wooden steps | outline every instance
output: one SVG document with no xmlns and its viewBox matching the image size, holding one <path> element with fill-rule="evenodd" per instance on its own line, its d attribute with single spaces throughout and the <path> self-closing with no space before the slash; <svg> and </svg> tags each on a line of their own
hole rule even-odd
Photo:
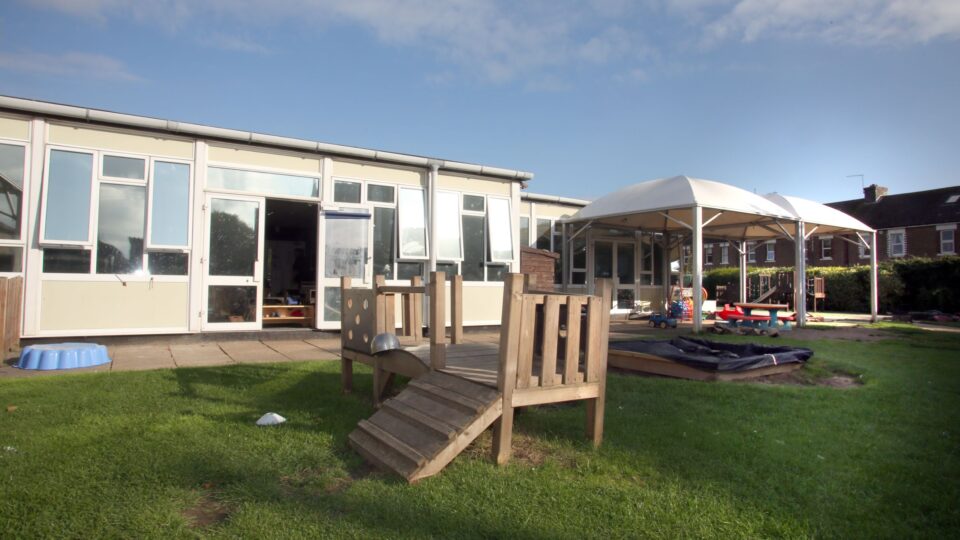
<svg viewBox="0 0 960 540">
<path fill-rule="evenodd" d="M 439 472 L 500 416 L 502 408 L 501 394 L 493 388 L 442 372 L 430 372 L 414 380 L 397 396 L 384 402 L 382 408 L 367 420 L 361 420 L 357 428 L 349 436 L 349 443 L 357 452 L 380 468 L 393 472 L 412 482 L 431 476 Z"/>
</svg>

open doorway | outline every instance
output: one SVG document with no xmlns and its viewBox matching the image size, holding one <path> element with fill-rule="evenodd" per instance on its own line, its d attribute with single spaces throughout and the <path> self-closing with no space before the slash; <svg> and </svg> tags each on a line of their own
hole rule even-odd
<svg viewBox="0 0 960 540">
<path fill-rule="evenodd" d="M 315 317 L 318 234 L 318 209 L 315 203 L 267 199 L 265 216 L 263 311 L 262 326 L 282 326 L 313 327 Z"/>
</svg>

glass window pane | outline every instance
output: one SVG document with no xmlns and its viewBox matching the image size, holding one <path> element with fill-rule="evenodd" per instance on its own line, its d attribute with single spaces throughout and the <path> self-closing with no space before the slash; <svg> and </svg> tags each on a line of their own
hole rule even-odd
<svg viewBox="0 0 960 540">
<path fill-rule="evenodd" d="M 332 278 L 347 276 L 359 279 L 364 279 L 367 252 L 367 228 L 369 224 L 369 219 L 364 217 L 337 215 L 339 214 L 325 214 L 326 229 L 325 262 L 325 277 Z"/>
<path fill-rule="evenodd" d="M 619 244 L 617 248 L 617 275 L 618 279 L 621 284 L 632 284 L 634 281 L 634 246 L 629 244 Z"/>
<path fill-rule="evenodd" d="M 438 192 L 435 209 L 438 226 L 438 257 L 447 260 L 457 260 L 461 259 L 459 205 L 458 194 L 450 192 Z"/>
<path fill-rule="evenodd" d="M 254 201 L 243 201 L 213 198 L 211 202 L 210 233 L 210 275 L 225 276 L 253 276 L 254 266 L 258 258 L 259 216 L 259 203 Z"/>
<path fill-rule="evenodd" d="M 104 183 L 100 185 L 97 249 L 97 273 L 114 274 L 133 274 L 142 271 L 144 245 L 143 241 L 145 226 L 145 204 L 146 196 L 145 187 Z"/>
<path fill-rule="evenodd" d="M 462 274 L 465 281 L 484 281 L 484 223 L 485 219 L 483 216 L 463 215 L 462 220 L 464 258 L 462 264 Z"/>
<path fill-rule="evenodd" d="M 0 246 L 0 272 L 22 272 L 22 247 L 6 246 Z"/>
<path fill-rule="evenodd" d="M 359 204 L 361 201 L 361 184 L 357 182 L 338 181 L 334 181 L 334 202 L 354 203 Z"/>
<path fill-rule="evenodd" d="M 312 197 L 319 197 L 319 178 L 272 173 L 229 169 L 209 166 L 207 183 L 208 187 L 241 191 L 289 196 Z"/>
<path fill-rule="evenodd" d="M 635 304 L 635 291 L 632 289 L 617 289 L 617 308 L 622 309 L 632 309 Z"/>
<path fill-rule="evenodd" d="M 487 282 L 503 282 L 505 277 L 508 272 L 508 267 L 505 265 L 489 265 L 487 268 Z"/>
<path fill-rule="evenodd" d="M 43 250 L 43 272 L 48 273 L 59 273 L 88 274 L 90 271 L 90 264 L 91 252 L 88 250 L 66 249 L 58 249 L 48 248 Z"/>
<path fill-rule="evenodd" d="M 50 156 L 45 207 L 44 211 L 45 221 L 44 239 L 54 241 L 70 241 L 85 242 L 89 240 L 89 218 L 91 195 L 91 181 L 93 158 L 92 154 L 56 150 L 52 150 Z"/>
<path fill-rule="evenodd" d="M 184 253 L 155 252 L 148 254 L 148 263 L 149 273 L 153 275 L 163 275 L 186 276 L 188 273 L 188 262 L 189 258 L 188 254 Z"/>
<path fill-rule="evenodd" d="M 0 144 L 0 239 L 14 239 L 19 240 L 21 236 L 22 210 L 22 192 L 25 156 L 25 147 L 14 145 Z"/>
<path fill-rule="evenodd" d="M 117 156 L 104 155 L 103 158 L 103 165 L 102 176 L 109 177 L 144 180 L 145 163 L 144 159 Z"/>
<path fill-rule="evenodd" d="M 484 196 L 468 195 L 464 194 L 463 197 L 463 209 L 467 211 L 472 211 L 483 212 L 485 209 L 484 200 Z"/>
<path fill-rule="evenodd" d="M 530 243 L 529 238 L 529 218 L 524 216 L 525 217 L 520 217 L 520 243 L 521 247 L 529 246 Z"/>
<path fill-rule="evenodd" d="M 393 203 L 395 199 L 394 187 L 374 184 L 368 184 L 367 189 L 367 200 L 370 202 L 374 202 Z"/>
<path fill-rule="evenodd" d="M 445 273 L 445 277 L 447 281 L 451 280 L 453 276 L 457 275 L 459 271 L 459 267 L 457 263 L 441 263 L 437 262 L 437 271 Z"/>
<path fill-rule="evenodd" d="M 399 193 L 399 246 L 400 258 L 415 257 L 427 257 L 424 196 L 423 190 L 416 189 L 400 188 Z"/>
<path fill-rule="evenodd" d="M 581 235 L 574 238 L 572 242 L 572 268 L 585 270 L 587 265 L 586 242 L 585 236 L 581 234 Z"/>
<path fill-rule="evenodd" d="M 152 192 L 151 213 L 151 245 L 188 247 L 190 167 L 185 164 L 156 161 L 154 165 L 154 172 L 151 185 Z"/>
<path fill-rule="evenodd" d="M 395 224 L 396 212 L 395 208 L 373 207 L 373 271 L 374 275 L 383 275 L 388 279 L 393 279 L 394 273 L 395 249 Z"/>
<path fill-rule="evenodd" d="M 538 249 L 549 250 L 551 249 L 551 223 L 549 219 L 536 219 L 536 233 L 537 235 L 535 247 Z"/>
<path fill-rule="evenodd" d="M 552 250 L 557 253 L 560 253 L 562 248 L 562 236 L 563 232 L 562 228 L 562 224 L 558 222 L 554 222 L 553 227 L 553 239 Z"/>
<path fill-rule="evenodd" d="M 323 313 L 323 320 L 330 322 L 337 322 L 341 320 L 341 291 L 339 287 L 324 287 L 324 291 L 323 296 L 324 300 Z"/>
<path fill-rule="evenodd" d="M 491 198 L 489 201 L 488 218 L 490 257 L 491 262 L 504 262 L 513 261 L 512 225 L 509 200 L 505 199 Z"/>
<path fill-rule="evenodd" d="M 575 271 L 571 273 L 571 284 L 578 285 L 584 285 L 586 282 L 586 273 L 582 271 Z"/>
<path fill-rule="evenodd" d="M 398 272 L 397 279 L 402 280 L 408 280 L 416 276 L 423 276 L 423 263 L 399 262 L 397 265 Z"/>
<path fill-rule="evenodd" d="M 595 278 L 613 278 L 613 248 L 611 242 L 594 242 L 594 274 Z"/>
<path fill-rule="evenodd" d="M 253 322 L 257 321 L 257 287 L 243 286 L 209 286 L 208 291 L 208 297 L 207 316 L 208 322 L 215 323 L 226 322 L 230 323 Z"/>
</svg>

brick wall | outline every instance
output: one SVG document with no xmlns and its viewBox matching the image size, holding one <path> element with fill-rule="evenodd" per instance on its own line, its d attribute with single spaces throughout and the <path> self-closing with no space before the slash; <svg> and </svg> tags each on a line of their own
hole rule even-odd
<svg viewBox="0 0 960 540">
<path fill-rule="evenodd" d="M 559 259 L 560 255 L 547 250 L 543 250 L 527 247 L 522 247 L 520 255 L 520 269 L 521 273 L 533 275 L 539 290 L 548 290 L 554 288 L 556 261 Z"/>
</svg>

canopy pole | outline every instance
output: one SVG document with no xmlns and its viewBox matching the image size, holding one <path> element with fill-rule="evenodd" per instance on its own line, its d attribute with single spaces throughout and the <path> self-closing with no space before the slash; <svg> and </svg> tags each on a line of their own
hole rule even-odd
<svg viewBox="0 0 960 540">
<path fill-rule="evenodd" d="M 702 332 L 703 318 L 703 294 L 702 290 L 703 278 L 702 272 L 703 268 L 703 239 L 702 235 L 703 229 L 703 208 L 696 205 L 693 210 L 692 245 L 691 261 L 692 269 L 693 307 L 693 329 L 694 333 L 698 334 Z"/>
<path fill-rule="evenodd" d="M 664 315 L 667 315 L 669 311 L 670 297 L 671 263 L 670 262 L 671 257 L 670 250 L 670 244 L 669 233 L 664 231 L 662 235 L 662 254 L 660 262 L 662 273 L 662 287 Z"/>
<path fill-rule="evenodd" d="M 561 230 L 562 234 L 561 243 L 561 288 L 564 293 L 568 292 L 570 276 L 569 265 L 570 267 L 570 246 L 568 246 L 568 223 L 561 223 Z"/>
<path fill-rule="evenodd" d="M 806 283 L 807 285 L 806 275 L 805 247 L 804 221 L 797 221 L 796 230 L 794 237 L 795 249 L 794 295 L 794 308 L 795 312 L 796 326 L 801 327 L 805 327 L 806 315 Z"/>
<path fill-rule="evenodd" d="M 871 234 L 870 263 L 870 298 L 871 322 L 875 323 L 878 319 L 878 277 L 877 241 L 877 233 L 875 229 Z"/>
<path fill-rule="evenodd" d="M 743 303 L 747 303 L 747 243 L 745 239 L 741 239 L 739 243 L 740 244 L 739 253 L 739 302 Z"/>
</svg>

